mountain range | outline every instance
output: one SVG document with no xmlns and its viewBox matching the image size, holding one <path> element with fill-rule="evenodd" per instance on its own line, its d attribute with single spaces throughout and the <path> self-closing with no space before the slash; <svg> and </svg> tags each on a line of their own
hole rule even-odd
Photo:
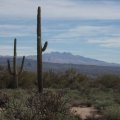
<svg viewBox="0 0 120 120">
<path fill-rule="evenodd" d="M 93 59 L 80 56 L 76 55 L 72 55 L 71 53 L 67 53 L 51 52 L 53 53 L 49 53 L 43 54 L 43 71 L 47 71 L 52 70 L 56 72 L 63 72 L 67 70 L 72 68 L 73 69 L 77 70 L 78 72 L 92 76 L 100 75 L 105 74 L 112 74 L 119 75 L 120 73 L 120 66 L 119 64 L 109 63 L 106 62 Z M 37 68 L 37 60 L 36 62 L 37 57 L 35 56 L 26 56 L 24 68 L 24 70 L 36 72 Z M 7 68 L 7 59 L 10 59 L 12 65 L 12 61 L 13 61 L 11 56 L 0 56 L 0 65 L 6 66 Z M 20 66 L 21 64 L 21 57 L 17 57 L 17 66 Z"/>
<path fill-rule="evenodd" d="M 106 62 L 98 60 L 85 57 L 78 55 L 72 55 L 71 53 L 63 52 L 65 53 L 55 52 L 50 52 L 52 53 L 47 53 L 43 54 L 43 60 L 44 62 L 55 63 L 69 64 L 73 64 L 86 65 L 90 65 L 105 66 L 120 66 L 119 64 L 111 63 Z M 28 59 L 36 60 L 38 58 L 35 56 L 27 56 Z"/>
</svg>

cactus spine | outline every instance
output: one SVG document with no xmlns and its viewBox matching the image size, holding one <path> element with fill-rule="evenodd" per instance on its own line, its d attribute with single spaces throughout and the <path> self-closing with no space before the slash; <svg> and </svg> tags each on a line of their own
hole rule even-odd
<svg viewBox="0 0 120 120">
<path fill-rule="evenodd" d="M 13 72 L 10 65 L 10 60 L 7 60 L 8 65 L 8 69 L 9 73 L 13 76 L 15 84 L 14 85 L 15 88 L 18 88 L 18 76 L 22 73 L 24 64 L 25 57 L 24 55 L 22 61 L 19 73 L 17 70 L 17 63 L 16 59 L 17 55 L 16 48 L 17 41 L 18 40 L 14 39 L 14 50 L 13 63 Z"/>
<path fill-rule="evenodd" d="M 46 49 L 48 44 L 47 40 L 45 43 L 43 47 L 42 48 L 41 35 L 41 9 L 42 8 L 38 7 L 37 20 L 37 76 L 38 84 L 39 92 L 42 93 L 43 91 L 43 87 L 42 72 L 42 51 L 43 53 Z"/>
</svg>

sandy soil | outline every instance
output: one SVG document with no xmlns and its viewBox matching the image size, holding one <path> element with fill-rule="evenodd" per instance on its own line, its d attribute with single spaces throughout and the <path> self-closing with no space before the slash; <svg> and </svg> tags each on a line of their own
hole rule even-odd
<svg viewBox="0 0 120 120">
<path fill-rule="evenodd" d="M 84 120 L 88 117 L 93 116 L 91 115 L 95 115 L 97 117 L 98 116 L 97 111 L 94 107 L 73 107 L 70 109 L 71 113 L 75 114 L 73 115 L 78 115 L 79 116 Z"/>
</svg>

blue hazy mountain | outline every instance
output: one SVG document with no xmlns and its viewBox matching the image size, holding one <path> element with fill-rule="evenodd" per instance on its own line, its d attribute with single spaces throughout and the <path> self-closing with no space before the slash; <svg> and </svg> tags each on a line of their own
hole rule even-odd
<svg viewBox="0 0 120 120">
<path fill-rule="evenodd" d="M 81 73 L 94 76 L 104 74 L 112 74 L 119 75 L 120 73 L 120 66 L 119 64 L 109 63 L 102 61 L 97 60 L 84 57 L 83 56 L 73 55 L 70 53 L 65 53 L 53 52 L 51 53 L 43 54 L 43 71 L 47 71 L 52 70 L 56 72 L 64 72 L 66 70 L 71 69 L 71 68 L 76 70 Z M 37 65 L 36 56 L 27 56 L 25 60 L 24 70 L 26 70 L 36 72 L 37 68 Z M 11 56 L 0 56 L 0 65 L 2 65 L 7 67 L 7 59 L 10 59 L 11 63 L 11 66 L 13 60 Z M 22 59 L 21 57 L 17 57 L 17 65 L 20 66 L 21 64 Z"/>
<path fill-rule="evenodd" d="M 85 57 L 78 55 L 72 55 L 71 53 L 63 52 L 64 53 L 56 52 L 50 52 L 52 53 L 47 53 L 43 54 L 43 60 L 44 62 L 55 63 L 70 64 L 75 64 L 86 65 L 90 65 L 105 66 L 120 66 L 119 64 L 111 63 L 106 62 L 98 60 Z M 29 59 L 36 60 L 36 56 L 28 56 L 27 58 Z"/>
</svg>

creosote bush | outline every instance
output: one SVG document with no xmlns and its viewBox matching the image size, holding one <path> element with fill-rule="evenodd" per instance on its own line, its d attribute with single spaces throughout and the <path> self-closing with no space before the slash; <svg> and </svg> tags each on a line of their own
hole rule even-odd
<svg viewBox="0 0 120 120">
<path fill-rule="evenodd" d="M 80 85 L 82 82 L 87 80 L 88 79 L 87 76 L 79 73 L 73 69 L 69 69 L 71 70 L 68 70 L 63 73 L 62 72 L 60 73 L 56 73 L 51 70 L 49 72 L 45 72 L 43 75 L 44 86 L 47 88 L 49 87 L 52 88 L 66 88 L 77 89 L 81 86 Z"/>
<path fill-rule="evenodd" d="M 79 73 L 72 69 L 70 69 L 63 73 L 61 71 L 60 73 L 56 73 L 51 70 L 47 72 L 44 72 L 43 75 L 43 79 L 44 87 L 47 88 L 67 88 L 76 89 L 80 88 L 80 84 L 81 86 L 82 82 L 84 82 L 88 80 L 88 77 L 85 75 Z M 23 72 L 19 77 L 18 75 L 19 79 L 18 84 L 19 88 L 32 88 L 36 86 L 37 86 L 37 77 L 36 73 L 28 71 L 23 71 Z M 0 73 L 0 79 L 1 85 L 0 83 L 0 88 L 14 88 L 13 83 L 14 83 L 13 78 L 7 71 L 8 70 L 3 70 L 5 71 L 0 71 L 1 75 Z"/>
<path fill-rule="evenodd" d="M 19 77 L 18 75 L 19 79 L 18 84 L 19 88 L 31 88 L 35 87 L 36 83 L 36 74 L 33 72 L 23 71 L 23 72 Z M 13 84 L 14 86 L 14 81 L 12 76 L 10 75 L 9 74 L 7 70 L 3 70 L 5 71 L 0 71 L 0 87 L 1 89 L 8 88 L 14 88 L 14 87 Z"/>
<path fill-rule="evenodd" d="M 49 92 L 45 92 L 47 93 L 40 94 L 38 93 L 33 96 L 32 96 L 28 99 L 27 104 L 28 108 L 32 109 L 37 115 L 38 117 L 38 119 L 43 120 L 50 120 L 48 119 L 52 120 L 52 118 L 54 118 L 59 114 L 63 115 L 67 114 L 66 102 L 63 99 L 62 95 L 60 94 Z"/>
<path fill-rule="evenodd" d="M 9 96 L 7 94 L 0 92 L 0 108 L 5 108 L 9 101 Z"/>
<path fill-rule="evenodd" d="M 4 71 L 0 71 L 0 88 L 4 89 L 5 88 L 12 88 L 13 86 L 12 82 L 13 84 L 13 79 L 9 74 L 7 71 L 8 70 L 2 70 Z"/>
<path fill-rule="evenodd" d="M 22 88 L 34 88 L 36 85 L 36 80 L 37 78 L 36 73 L 32 72 L 28 71 L 30 72 L 27 71 L 24 71 L 19 77 L 19 87 Z"/>
<path fill-rule="evenodd" d="M 99 76 L 97 83 L 102 85 L 106 88 L 110 88 L 118 90 L 120 90 L 120 77 L 116 75 L 104 75 L 100 77 Z"/>
<path fill-rule="evenodd" d="M 114 105 L 114 106 L 107 107 L 103 112 L 103 117 L 104 119 L 102 120 L 120 120 L 120 106 L 118 106 Z"/>
<path fill-rule="evenodd" d="M 64 99 L 63 95 L 59 92 L 57 92 L 47 91 L 42 94 L 37 93 L 39 92 L 31 93 L 31 95 L 25 99 L 20 99 L 16 96 L 17 97 L 11 96 L 12 97 L 5 110 L 3 113 L 3 120 L 5 119 L 6 120 L 79 120 L 78 118 L 72 115 L 71 114 L 68 109 L 66 102 Z"/>
</svg>

